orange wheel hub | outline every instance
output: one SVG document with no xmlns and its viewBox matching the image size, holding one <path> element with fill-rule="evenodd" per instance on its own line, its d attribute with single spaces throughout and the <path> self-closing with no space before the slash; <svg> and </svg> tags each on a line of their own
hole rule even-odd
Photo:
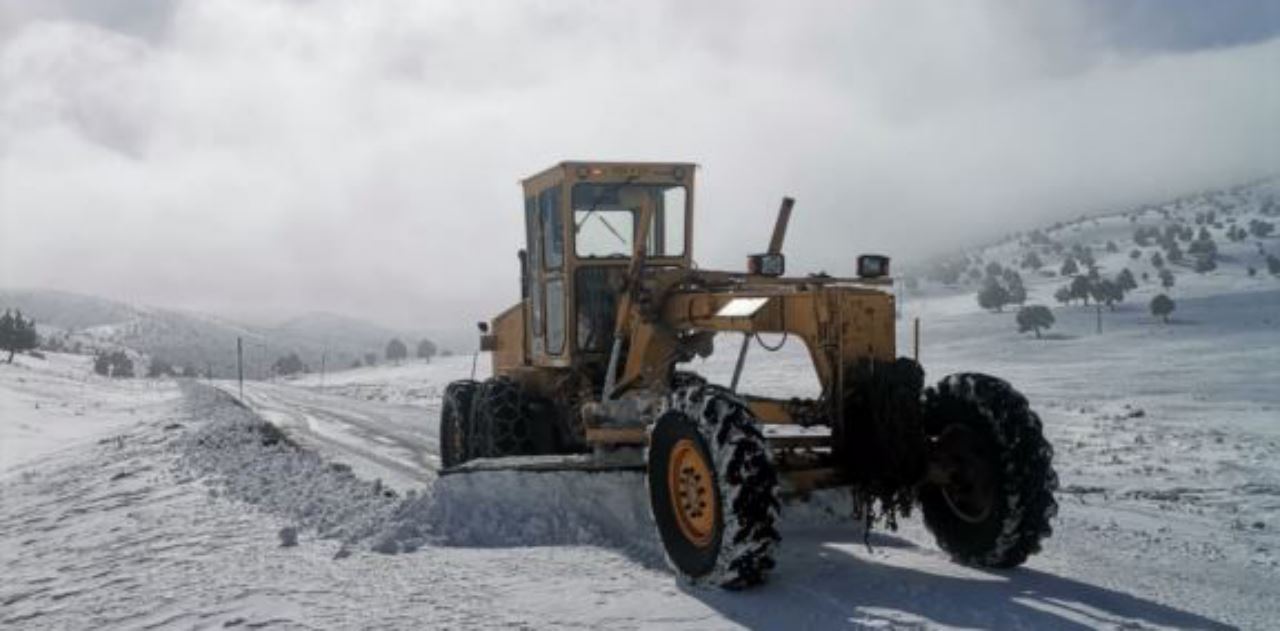
<svg viewBox="0 0 1280 631">
<path fill-rule="evenodd" d="M 718 509 L 714 488 L 714 475 L 706 458 L 692 439 L 680 439 L 672 449 L 667 475 L 668 489 L 677 523 L 684 537 L 697 547 L 705 547 L 711 544 L 714 536 Z"/>
</svg>

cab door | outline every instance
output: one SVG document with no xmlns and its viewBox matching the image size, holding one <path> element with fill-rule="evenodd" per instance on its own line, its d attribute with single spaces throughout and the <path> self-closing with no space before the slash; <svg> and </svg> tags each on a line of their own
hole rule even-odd
<svg viewBox="0 0 1280 631">
<path fill-rule="evenodd" d="M 569 364 L 569 355 L 567 351 L 565 229 L 563 222 L 561 186 L 554 185 L 526 198 L 526 215 L 529 267 L 527 278 L 529 299 L 528 326 L 531 358 L 534 365 L 553 366 L 565 366 Z"/>
</svg>

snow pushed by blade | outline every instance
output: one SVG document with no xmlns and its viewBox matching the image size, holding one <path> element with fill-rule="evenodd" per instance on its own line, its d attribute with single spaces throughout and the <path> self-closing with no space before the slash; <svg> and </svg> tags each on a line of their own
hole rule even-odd
<svg viewBox="0 0 1280 631">
<path fill-rule="evenodd" d="M 649 518 L 642 474 L 633 471 L 585 472 L 474 471 L 443 476 L 435 482 L 432 492 L 404 502 L 374 546 L 381 551 L 412 550 L 429 541 L 442 545 L 481 547 L 591 545 L 614 548 L 650 565 L 659 562 L 662 556 Z"/>
</svg>

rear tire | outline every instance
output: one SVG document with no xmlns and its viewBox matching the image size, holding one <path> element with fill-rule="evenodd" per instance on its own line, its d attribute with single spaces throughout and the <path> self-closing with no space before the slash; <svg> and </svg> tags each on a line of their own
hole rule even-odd
<svg viewBox="0 0 1280 631">
<path fill-rule="evenodd" d="M 470 437 L 468 433 L 472 404 L 479 383 L 472 380 L 460 380 L 449 383 L 443 394 L 439 432 L 439 448 L 442 467 L 446 469 L 460 465 L 467 460 L 470 449 Z"/>
<path fill-rule="evenodd" d="M 1039 551 L 1041 541 L 1052 534 L 1051 520 L 1057 515 L 1057 504 L 1053 496 L 1059 482 L 1052 466 L 1053 449 L 1043 436 L 1041 420 L 1030 409 L 1026 398 L 1001 379 L 981 374 L 963 373 L 949 376 L 925 392 L 924 424 L 934 446 L 934 458 L 963 463 L 961 477 L 953 476 L 947 484 L 925 483 L 919 491 L 925 525 L 933 532 L 940 547 L 959 563 L 990 568 L 1010 568 L 1023 564 L 1030 555 Z"/>
<path fill-rule="evenodd" d="M 780 538 L 775 526 L 778 516 L 777 479 L 764 438 L 746 404 L 731 392 L 715 386 L 693 385 L 674 391 L 651 431 L 647 475 L 651 509 L 669 564 L 678 575 L 691 583 L 738 589 L 760 584 L 775 565 L 773 553 Z"/>
</svg>

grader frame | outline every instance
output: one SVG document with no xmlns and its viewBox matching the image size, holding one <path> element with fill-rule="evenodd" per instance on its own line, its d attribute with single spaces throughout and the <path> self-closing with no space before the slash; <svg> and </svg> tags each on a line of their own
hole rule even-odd
<svg viewBox="0 0 1280 631">
<path fill-rule="evenodd" d="M 441 455 L 446 474 L 502 469 L 528 471 L 636 469 L 647 471 L 651 510 L 673 568 L 685 578 L 736 588 L 756 584 L 772 566 L 779 498 L 843 484 L 854 488 L 862 518 L 870 524 L 875 510 L 890 524 L 918 501 L 938 541 L 958 562 L 1011 568 L 1038 550 L 1056 510 L 1052 452 L 1025 398 L 1000 379 L 974 373 L 955 374 L 925 390 L 920 365 L 896 354 L 894 295 L 886 256 L 859 256 L 857 277 L 786 276 L 782 247 L 793 202 L 784 197 L 766 252 L 749 256 L 746 272 L 701 270 L 692 261 L 695 166 L 689 163 L 563 162 L 523 181 L 527 248 L 521 251 L 521 300 L 481 326 L 481 349 L 492 353 L 493 376 L 483 382 L 460 380 L 447 387 L 441 414 Z M 822 391 L 815 399 L 779 399 L 736 392 L 750 340 L 769 333 L 793 336 L 804 343 Z M 711 354 L 715 335 L 742 333 L 733 377 L 727 388 L 677 370 L 677 365 Z M 762 431 L 761 426 L 800 426 L 807 431 Z"/>
</svg>

